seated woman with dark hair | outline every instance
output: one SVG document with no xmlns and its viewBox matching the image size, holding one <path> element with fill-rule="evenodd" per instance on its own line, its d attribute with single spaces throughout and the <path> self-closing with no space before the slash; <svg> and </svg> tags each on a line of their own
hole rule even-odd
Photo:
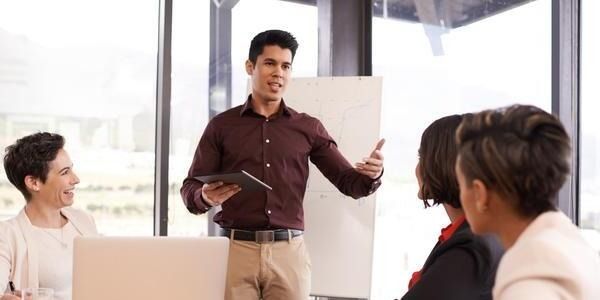
<svg viewBox="0 0 600 300">
<path fill-rule="evenodd" d="M 457 149 L 455 141 L 455 133 L 462 119 L 461 115 L 453 115 L 436 120 L 423 133 L 419 150 L 419 161 L 416 168 L 416 175 L 420 188 L 417 196 L 424 201 L 425 208 L 430 206 L 428 200 L 433 200 L 434 205 L 442 204 L 452 224 L 442 230 L 438 240 L 420 271 L 414 273 L 409 285 L 409 289 L 402 299 L 443 299 L 447 300 L 492 299 L 491 292 L 496 268 L 503 250 L 496 239 L 490 237 L 484 238 L 473 235 L 468 224 L 465 219 L 459 198 L 459 189 L 454 170 L 457 153 Z"/>
<path fill-rule="evenodd" d="M 497 234 L 507 250 L 500 263 L 493 292 L 494 299 L 502 300 L 537 299 L 600 299 L 600 257 L 584 240 L 576 227 L 567 216 L 557 210 L 556 205 L 557 193 L 570 173 L 570 140 L 561 122 L 554 116 L 536 107 L 519 105 L 509 107 L 495 110 L 487 110 L 465 118 L 457 133 L 459 152 L 456 168 L 461 193 L 460 198 L 468 220 L 474 233 L 479 234 L 490 233 Z"/>
<path fill-rule="evenodd" d="M 63 148 L 65 142 L 63 137 L 57 134 L 45 133 L 37 133 L 18 139 L 16 143 L 6 148 L 4 159 L 4 166 L 8 179 L 25 197 L 25 206 L 17 216 L 9 220 L 0 222 L 0 289 L 4 289 L 6 293 L 0 300 L 16 300 L 19 290 L 26 288 L 53 288 L 56 300 L 71 299 L 73 239 L 77 236 L 97 235 L 95 223 L 90 215 L 70 207 L 73 203 L 75 186 L 80 182 L 73 169 L 73 164 L 68 154 Z M 9 291 L 16 287 L 16 296 Z M 9 288 L 9 282 L 13 285 Z"/>
</svg>

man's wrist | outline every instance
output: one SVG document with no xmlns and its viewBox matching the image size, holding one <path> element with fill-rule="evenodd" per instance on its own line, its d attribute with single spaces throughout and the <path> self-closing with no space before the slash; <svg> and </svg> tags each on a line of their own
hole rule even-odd
<svg viewBox="0 0 600 300">
<path fill-rule="evenodd" d="M 195 197 L 200 200 L 199 202 L 201 202 L 205 206 L 204 210 L 207 211 L 211 208 L 215 206 L 216 206 L 214 202 L 207 200 L 204 196 L 203 198 L 202 187 L 195 192 L 196 193 Z M 198 203 L 198 201 L 196 202 Z"/>
</svg>

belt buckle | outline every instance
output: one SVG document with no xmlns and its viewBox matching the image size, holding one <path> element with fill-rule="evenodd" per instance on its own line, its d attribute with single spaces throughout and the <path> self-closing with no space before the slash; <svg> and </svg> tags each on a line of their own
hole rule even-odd
<svg viewBox="0 0 600 300">
<path fill-rule="evenodd" d="M 256 231 L 255 234 L 255 242 L 258 243 L 263 243 L 274 242 L 274 236 L 275 232 L 273 231 Z"/>
</svg>

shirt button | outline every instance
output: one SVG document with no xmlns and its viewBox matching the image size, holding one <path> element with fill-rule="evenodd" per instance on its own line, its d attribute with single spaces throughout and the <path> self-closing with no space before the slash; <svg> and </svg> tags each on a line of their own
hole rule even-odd
<svg viewBox="0 0 600 300">
<path fill-rule="evenodd" d="M 267 214 L 271 214 L 271 210 L 267 210 Z"/>
<path fill-rule="evenodd" d="M 266 122 L 269 122 L 269 119 L 266 119 Z"/>
<path fill-rule="evenodd" d="M 269 168 L 270 167 L 270 163 L 267 163 L 266 166 L 267 167 Z"/>
<path fill-rule="evenodd" d="M 266 143 L 270 143 L 270 140 L 268 139 L 265 140 Z"/>
</svg>

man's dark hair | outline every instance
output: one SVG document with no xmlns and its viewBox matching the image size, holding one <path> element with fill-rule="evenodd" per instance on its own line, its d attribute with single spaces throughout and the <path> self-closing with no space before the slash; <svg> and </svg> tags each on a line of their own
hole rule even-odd
<svg viewBox="0 0 600 300">
<path fill-rule="evenodd" d="M 509 203 L 522 217 L 536 217 L 542 213 L 556 210 L 556 195 L 570 173 L 570 158 L 571 150 L 569 136 L 558 118 L 534 106 L 524 105 L 515 105 L 504 108 L 483 111 L 465 118 L 457 132 L 457 142 L 459 146 L 459 166 L 469 186 L 476 179 L 481 180 L 487 188 L 494 191 L 506 199 Z"/>
<path fill-rule="evenodd" d="M 31 195 L 25 186 L 25 176 L 32 176 L 39 179 L 43 182 L 46 181 L 49 170 L 49 164 L 56 158 L 57 154 L 64 146 L 65 141 L 62 135 L 45 132 L 39 132 L 19 139 L 13 144 L 5 148 L 4 163 L 4 168 L 9 181 L 24 195 L 26 201 L 30 201 Z"/>
<path fill-rule="evenodd" d="M 258 57 L 262 53 L 265 46 L 276 45 L 284 49 L 289 49 L 292 54 L 292 61 L 295 56 L 296 51 L 298 47 L 298 43 L 296 39 L 293 35 L 288 32 L 280 30 L 268 30 L 258 34 L 252 39 L 249 51 L 249 55 L 248 59 L 255 65 Z"/>
<path fill-rule="evenodd" d="M 422 134 L 420 146 L 418 151 L 419 155 L 419 167 L 417 171 L 422 179 L 420 194 L 424 202 L 425 208 L 430 206 L 428 200 L 432 199 L 434 205 L 442 203 L 446 203 L 455 208 L 461 208 L 460 201 L 459 188 L 455 173 L 455 165 L 457 154 L 457 149 L 455 137 L 456 131 L 462 120 L 463 116 L 459 115 L 452 115 L 438 119 L 428 126 Z"/>
</svg>

